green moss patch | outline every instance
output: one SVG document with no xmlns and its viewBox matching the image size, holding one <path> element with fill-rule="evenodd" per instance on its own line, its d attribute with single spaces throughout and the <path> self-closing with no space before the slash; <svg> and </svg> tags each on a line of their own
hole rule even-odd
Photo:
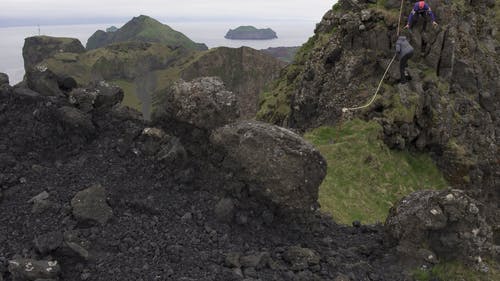
<svg viewBox="0 0 500 281">
<path fill-rule="evenodd" d="M 413 278 L 417 281 L 487 281 L 500 280 L 500 267 L 498 263 L 494 262 L 488 262 L 489 266 L 489 272 L 485 273 L 475 270 L 464 265 L 460 262 L 456 261 L 449 261 L 447 262 L 443 262 L 435 266 L 430 270 L 424 270 L 420 269 L 416 270 L 413 274 Z"/>
<path fill-rule="evenodd" d="M 306 134 L 305 138 L 314 144 L 326 159 L 328 163 L 328 172 L 319 192 L 319 201 L 324 212 L 331 213 L 337 222 L 349 224 L 356 219 L 364 223 L 372 223 L 384 221 L 390 208 L 395 203 L 404 196 L 414 191 L 424 189 L 441 189 L 447 186 L 446 182 L 429 155 L 425 154 L 396 151 L 391 151 L 380 138 L 382 131 L 381 127 L 376 121 L 367 122 L 360 120 L 353 120 L 336 127 L 320 127 Z"/>
</svg>

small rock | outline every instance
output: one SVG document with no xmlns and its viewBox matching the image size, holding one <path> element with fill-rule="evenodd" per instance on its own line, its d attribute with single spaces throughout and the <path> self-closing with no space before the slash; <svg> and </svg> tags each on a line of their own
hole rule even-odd
<svg viewBox="0 0 500 281">
<path fill-rule="evenodd" d="M 312 250 L 307 248 L 303 248 L 298 246 L 292 246 L 285 252 L 283 256 L 285 260 L 291 264 L 293 270 L 298 271 L 306 269 L 311 265 L 315 265 L 319 264 L 320 260 L 320 256 Z"/>
<path fill-rule="evenodd" d="M 88 261 L 90 257 L 90 255 L 88 251 L 83 247 L 73 242 L 66 242 L 66 246 L 74 253 L 79 257 L 86 261 Z"/>
<path fill-rule="evenodd" d="M 50 195 L 49 194 L 48 192 L 44 191 L 43 192 L 33 197 L 29 200 L 28 199 L 28 203 L 33 203 L 40 202 L 40 201 L 48 199 Z"/>
<path fill-rule="evenodd" d="M 269 253 L 265 252 L 261 252 L 261 253 L 250 255 L 243 256 L 240 258 L 240 262 L 241 266 L 248 268 L 258 268 L 260 267 L 268 261 L 270 257 Z"/>
<path fill-rule="evenodd" d="M 193 216 L 192 217 L 192 213 L 189 212 L 185 214 L 181 217 L 182 222 L 183 221 L 187 221 L 192 220 Z"/>
<path fill-rule="evenodd" d="M 73 208 L 73 214 L 78 221 L 83 222 L 89 222 L 87 221 L 97 222 L 103 226 L 111 217 L 113 213 L 112 210 L 106 202 L 106 191 L 99 183 L 93 186 L 77 193 L 71 201 L 71 205 Z"/>
<path fill-rule="evenodd" d="M 361 11 L 361 20 L 364 22 L 369 21 L 371 19 L 372 15 L 371 10 L 367 9 Z"/>
<path fill-rule="evenodd" d="M 222 222 L 226 222 L 228 223 L 232 221 L 234 216 L 235 208 L 235 206 L 232 199 L 228 198 L 223 198 L 225 199 L 220 200 L 215 207 L 215 215 L 218 220 Z"/>
<path fill-rule="evenodd" d="M 257 278 L 258 276 L 257 272 L 255 268 L 249 267 L 251 268 L 245 268 L 243 272 L 244 276 L 246 277 Z"/>
<path fill-rule="evenodd" d="M 352 224 L 353 227 L 357 228 L 361 227 L 361 222 L 356 220 L 357 221 L 353 221 Z"/>
<path fill-rule="evenodd" d="M 417 254 L 425 261 L 432 264 L 438 264 L 439 262 L 437 258 L 436 254 L 429 250 L 425 249 L 419 249 Z"/>
<path fill-rule="evenodd" d="M 13 280 L 19 280 L 17 281 L 26 280 L 33 281 L 39 279 L 56 279 L 60 272 L 60 267 L 57 261 L 34 260 L 32 259 L 14 259 L 9 262 L 8 270 L 12 276 Z"/>
<path fill-rule="evenodd" d="M 90 115 L 76 108 L 67 106 L 63 106 L 57 110 L 59 118 L 65 128 L 75 130 L 85 135 L 90 135 L 94 133 L 96 129 L 91 119 Z"/>
<path fill-rule="evenodd" d="M 46 234 L 42 235 L 36 237 L 34 241 L 37 251 L 43 255 L 47 254 L 55 250 L 60 247 L 63 241 L 63 236 L 61 232 L 56 231 L 54 232 L 50 232 Z"/>
<path fill-rule="evenodd" d="M 240 260 L 240 254 L 235 252 L 230 253 L 226 254 L 225 259 L 225 265 L 228 267 L 233 268 L 237 268 L 241 267 Z"/>
<path fill-rule="evenodd" d="M 351 279 L 347 276 L 343 274 L 339 274 L 334 280 L 335 281 L 351 281 Z"/>
</svg>

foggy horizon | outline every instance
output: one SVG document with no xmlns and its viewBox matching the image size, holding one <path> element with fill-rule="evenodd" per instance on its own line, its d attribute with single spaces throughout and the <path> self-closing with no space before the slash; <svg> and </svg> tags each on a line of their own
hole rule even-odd
<svg viewBox="0 0 500 281">
<path fill-rule="evenodd" d="M 320 21 L 325 12 L 329 10 L 336 1 L 315 0 L 302 0 L 292 1 L 276 0 L 272 2 L 261 0 L 250 2 L 239 2 L 232 0 L 214 0 L 209 2 L 198 0 L 185 0 L 179 4 L 179 2 L 170 0 L 143 0 L 138 5 L 134 2 L 113 0 L 101 1 L 90 0 L 85 2 L 71 1 L 45 0 L 42 6 L 40 2 L 32 0 L 4 0 L 3 8 L 0 12 L 0 27 L 42 25 L 112 23 L 124 23 L 134 17 L 141 15 L 146 15 L 163 22 L 202 21 L 229 21 L 239 22 L 246 21 L 250 24 L 254 22 L 291 21 Z"/>
</svg>

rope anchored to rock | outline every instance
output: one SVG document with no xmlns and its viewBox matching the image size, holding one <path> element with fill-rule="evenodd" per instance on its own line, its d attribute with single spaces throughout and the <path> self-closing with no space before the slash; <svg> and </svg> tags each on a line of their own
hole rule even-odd
<svg viewBox="0 0 500 281">
<path fill-rule="evenodd" d="M 395 54 L 386 69 L 382 77 L 374 94 L 370 101 L 366 104 L 362 106 L 349 108 L 342 108 L 342 112 L 345 113 L 349 111 L 353 111 L 358 110 L 369 107 L 375 100 L 381 87 L 384 80 L 397 55 L 398 54 Z M 401 0 L 401 3 L 399 17 L 397 31 L 397 37 L 399 37 L 400 33 L 401 21 L 403 5 L 404 0 Z"/>
</svg>

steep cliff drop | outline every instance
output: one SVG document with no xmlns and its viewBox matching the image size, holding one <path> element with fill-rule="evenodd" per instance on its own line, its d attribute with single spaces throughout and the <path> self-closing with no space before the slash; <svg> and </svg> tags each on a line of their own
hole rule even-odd
<svg viewBox="0 0 500 281">
<path fill-rule="evenodd" d="M 392 148 L 423 151 L 431 154 L 453 187 L 465 189 L 473 197 L 486 203 L 490 221 L 498 234 L 499 229 L 500 165 L 498 150 L 500 121 L 499 114 L 500 65 L 498 33 L 499 6 L 495 1 L 473 1 L 433 2 L 432 6 L 440 25 L 434 28 L 429 23 L 424 30 L 424 22 L 420 21 L 411 31 L 405 30 L 401 33 L 409 38 L 416 51 L 408 68 L 413 80 L 408 84 L 398 85 L 399 70 L 396 66 L 388 67 L 394 54 L 397 31 L 400 1 L 388 1 L 376 4 L 345 0 L 335 5 L 333 9 L 325 14 L 314 35 L 299 51 L 295 61 L 285 71 L 272 90 L 265 94 L 258 117 L 262 120 L 303 130 L 331 124 L 336 124 L 353 117 L 377 121 L 383 126 L 385 143 Z M 342 109 L 365 105 L 373 96 L 386 69 L 389 76 L 380 84 L 380 93 L 367 108 L 343 114 Z M 405 1 L 402 23 L 414 5 Z"/>
</svg>

